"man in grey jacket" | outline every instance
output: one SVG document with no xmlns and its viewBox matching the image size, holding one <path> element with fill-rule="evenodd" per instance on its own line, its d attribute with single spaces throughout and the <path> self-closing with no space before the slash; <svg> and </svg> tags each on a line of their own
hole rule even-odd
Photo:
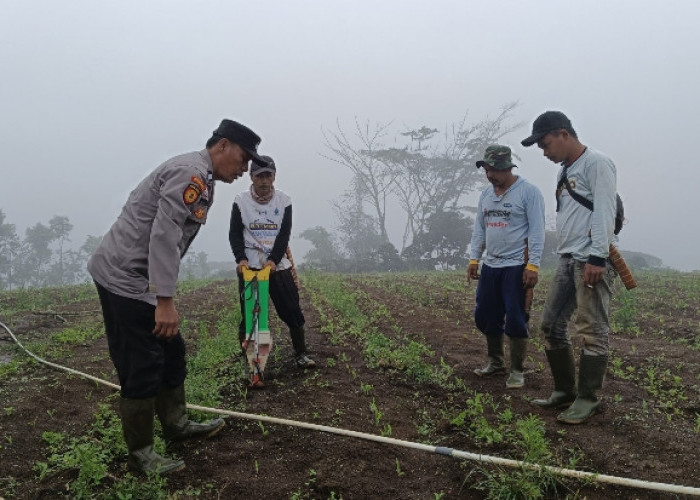
<svg viewBox="0 0 700 500">
<path fill-rule="evenodd" d="M 609 157 L 582 144 L 567 117 L 559 111 L 546 111 L 534 121 L 532 135 L 521 142 L 526 148 L 536 143 L 550 161 L 561 164 L 557 189 L 557 252 L 560 256 L 555 276 L 548 291 L 542 316 L 541 327 L 545 335 L 547 357 L 554 380 L 554 390 L 548 399 L 535 399 L 532 403 L 547 408 L 569 407 L 557 417 L 559 421 L 572 424 L 582 423 L 599 411 L 600 402 L 596 393 L 602 388 L 609 352 L 609 307 L 612 283 L 616 274 L 608 259 L 609 249 L 614 237 L 614 222 L 616 211 L 616 167 Z M 580 356 L 578 384 L 577 389 L 573 347 L 568 331 L 568 323 L 577 308 L 576 331 L 583 336 L 584 346 Z M 584 197 L 593 204 L 591 210 L 575 199 L 574 194 Z"/>
<path fill-rule="evenodd" d="M 96 284 L 102 308 L 110 355 L 116 369 L 121 387 L 120 408 L 123 432 L 129 453 L 128 464 L 135 471 L 168 473 L 184 468 L 184 462 L 161 457 L 153 449 L 154 413 L 158 415 L 167 442 L 196 437 L 209 437 L 220 431 L 224 425 L 222 418 L 203 423 L 190 422 L 186 413 L 184 382 L 186 377 L 185 346 L 179 330 L 179 317 L 174 301 L 180 262 L 206 219 L 214 197 L 215 181 L 232 182 L 246 172 L 250 161 L 265 163 L 256 151 L 261 139 L 251 129 L 225 118 L 207 142 L 205 149 L 171 158 L 157 168 L 132 191 L 119 217 L 104 237 L 88 263 L 88 269 Z"/>
</svg>

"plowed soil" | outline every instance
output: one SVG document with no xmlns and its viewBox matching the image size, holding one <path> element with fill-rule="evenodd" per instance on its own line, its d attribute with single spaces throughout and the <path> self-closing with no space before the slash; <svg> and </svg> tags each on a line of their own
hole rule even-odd
<svg viewBox="0 0 700 500">
<path fill-rule="evenodd" d="M 544 420 L 551 449 L 564 460 L 573 455 L 582 456 L 576 468 L 597 473 L 700 488 L 697 450 L 700 445 L 700 352 L 677 340 L 697 341 L 699 320 L 697 304 L 679 312 L 661 309 L 638 320 L 639 331 L 658 334 L 619 333 L 611 337 L 612 351 L 642 372 L 658 359 L 658 371 L 668 370 L 683 381 L 684 397 L 674 402 L 678 411 L 670 417 L 666 401 L 634 382 L 608 372 L 603 391 L 604 411 L 578 427 L 557 423 L 556 412 L 533 407 L 527 399 L 548 395 L 553 386 L 543 350 L 533 344 L 528 352 L 526 386 L 520 390 L 506 390 L 504 377 L 480 378 L 472 371 L 485 363 L 485 342 L 472 323 L 473 290 L 442 292 L 424 305 L 408 297 L 347 277 L 348 288 L 360 288 L 389 310 L 398 328 L 387 328 L 386 335 L 408 335 L 420 339 L 434 351 L 436 365 L 442 358 L 468 386 L 509 404 L 516 414 L 534 414 Z M 327 433 L 230 417 L 224 430 L 211 440 L 183 442 L 168 450 L 186 461 L 186 469 L 169 477 L 169 491 L 199 488 L 199 498 L 338 498 L 353 499 L 382 498 L 415 499 L 442 498 L 484 498 L 487 493 L 471 488 L 489 466 L 412 448 Z M 450 423 L 447 409 L 464 407 L 463 395 L 436 385 L 415 383 L 401 372 L 367 368 L 359 345 L 333 345 L 328 335 L 321 333 L 319 314 L 310 304 L 308 293 L 301 290 L 309 350 L 319 367 L 304 372 L 294 366 L 290 338 L 273 311 L 270 318 L 273 335 L 282 354 L 268 362 L 266 388 L 248 392 L 242 401 L 238 387 L 224 388 L 220 407 L 378 435 L 381 429 L 370 407 L 373 399 L 382 413 L 382 423 L 391 424 L 391 437 L 410 442 L 422 442 L 476 453 L 517 458 L 512 449 L 482 442 Z M 47 449 L 41 437 L 44 430 L 79 436 L 92 424 L 98 403 L 107 401 L 117 408 L 114 390 L 37 363 L 18 374 L 0 379 L 0 498 L 65 498 L 65 484 L 78 473 L 67 472 L 38 481 L 34 463 L 46 460 Z M 26 311 L 4 320 L 22 342 L 38 341 L 71 324 L 89 321 L 99 325 L 99 306 L 95 299 L 65 305 L 57 302 L 51 308 L 57 315 Z M 217 282 L 177 298 L 181 317 L 214 325 L 222 309 L 234 307 L 234 286 L 229 282 Z M 63 359 L 51 360 L 117 383 L 104 338 L 72 347 Z M 651 490 L 569 481 L 548 495 L 552 498 L 671 498 L 675 496 Z M 10 339 L 0 330 L 0 363 L 20 354 L 10 349 Z M 538 286 L 531 324 L 537 325 L 546 283 Z M 123 459 L 111 464 L 110 477 L 127 474 Z M 196 336 L 183 333 L 190 353 L 197 350 Z M 658 335 L 660 317 L 665 317 L 665 335 Z M 241 367 L 232 357 L 230 371 Z M 371 396 L 360 388 L 372 385 Z"/>
</svg>

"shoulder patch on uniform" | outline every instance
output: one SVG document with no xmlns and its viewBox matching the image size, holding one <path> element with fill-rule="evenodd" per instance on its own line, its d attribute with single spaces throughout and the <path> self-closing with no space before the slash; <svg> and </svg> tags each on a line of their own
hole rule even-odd
<svg viewBox="0 0 700 500">
<path fill-rule="evenodd" d="M 207 212 L 205 208 L 198 208 L 198 209 L 194 211 L 194 216 L 199 219 L 201 219 L 205 217 L 207 213 Z"/>
<path fill-rule="evenodd" d="M 192 182 L 196 184 L 199 187 L 200 191 L 205 191 L 207 187 L 206 186 L 206 185 L 200 178 L 196 176 L 192 176 L 191 178 Z"/>
<path fill-rule="evenodd" d="M 201 190 L 199 188 L 196 184 L 191 184 L 183 191 L 183 200 L 186 205 L 190 205 L 196 202 L 201 194 Z"/>
</svg>

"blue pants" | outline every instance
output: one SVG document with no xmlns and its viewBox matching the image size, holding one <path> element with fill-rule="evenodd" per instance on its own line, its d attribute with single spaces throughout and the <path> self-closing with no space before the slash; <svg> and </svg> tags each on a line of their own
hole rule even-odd
<svg viewBox="0 0 700 500">
<path fill-rule="evenodd" d="M 510 338 L 528 338 L 528 318 L 524 309 L 525 291 L 523 280 L 524 265 L 511 266 L 502 268 L 493 268 L 483 264 L 476 294 L 476 305 L 474 316 L 477 328 L 486 335 L 501 335 L 505 332 Z"/>
</svg>

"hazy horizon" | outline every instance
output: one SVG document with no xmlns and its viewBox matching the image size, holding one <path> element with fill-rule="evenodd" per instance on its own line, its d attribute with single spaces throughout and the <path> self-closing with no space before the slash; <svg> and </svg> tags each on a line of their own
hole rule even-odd
<svg viewBox="0 0 700 500">
<path fill-rule="evenodd" d="M 88 235 L 102 236 L 114 221 L 132 188 L 148 173 L 171 156 L 200 149 L 224 116 L 245 123 L 262 136 L 261 152 L 273 156 L 278 166 L 276 186 L 292 196 L 294 209 L 292 247 L 299 260 L 310 246 L 297 235 L 311 226 L 335 227 L 330 201 L 339 197 L 348 186 L 351 173 L 324 158 L 323 130 L 334 130 L 338 121 L 349 132 L 356 120 L 392 124 L 392 134 L 426 125 L 441 130 L 465 117 L 472 123 L 496 115 L 505 103 L 519 101 L 512 120 L 526 125 L 502 140 L 519 156 L 519 174 L 536 184 L 545 196 L 548 214 L 553 212 L 557 166 L 545 159 L 537 148 L 522 148 L 519 141 L 528 135 L 533 118 L 549 108 L 567 112 L 583 143 L 609 155 L 617 165 L 619 191 L 625 202 L 628 223 L 620 235 L 620 248 L 656 255 L 667 266 L 681 270 L 700 269 L 693 189 L 700 184 L 700 170 L 688 160 L 700 110 L 698 59 L 700 36 L 694 25 L 700 4 L 687 0 L 668 5 L 650 1 L 589 1 L 563 5 L 547 1 L 445 1 L 325 2 L 313 1 L 240 4 L 216 1 L 80 2 L 5 2 L 0 27 L 0 61 L 4 70 L 0 85 L 0 136 L 3 142 L 3 190 L 0 207 L 21 236 L 27 227 L 62 214 L 74 224 L 71 247 L 77 248 Z M 247 177 L 230 186 L 218 182 L 214 207 L 193 248 L 207 252 L 211 261 L 229 260 L 228 227 L 232 198 L 249 186 Z M 403 223 L 397 210 L 390 216 L 392 242 L 399 248 Z"/>
</svg>

